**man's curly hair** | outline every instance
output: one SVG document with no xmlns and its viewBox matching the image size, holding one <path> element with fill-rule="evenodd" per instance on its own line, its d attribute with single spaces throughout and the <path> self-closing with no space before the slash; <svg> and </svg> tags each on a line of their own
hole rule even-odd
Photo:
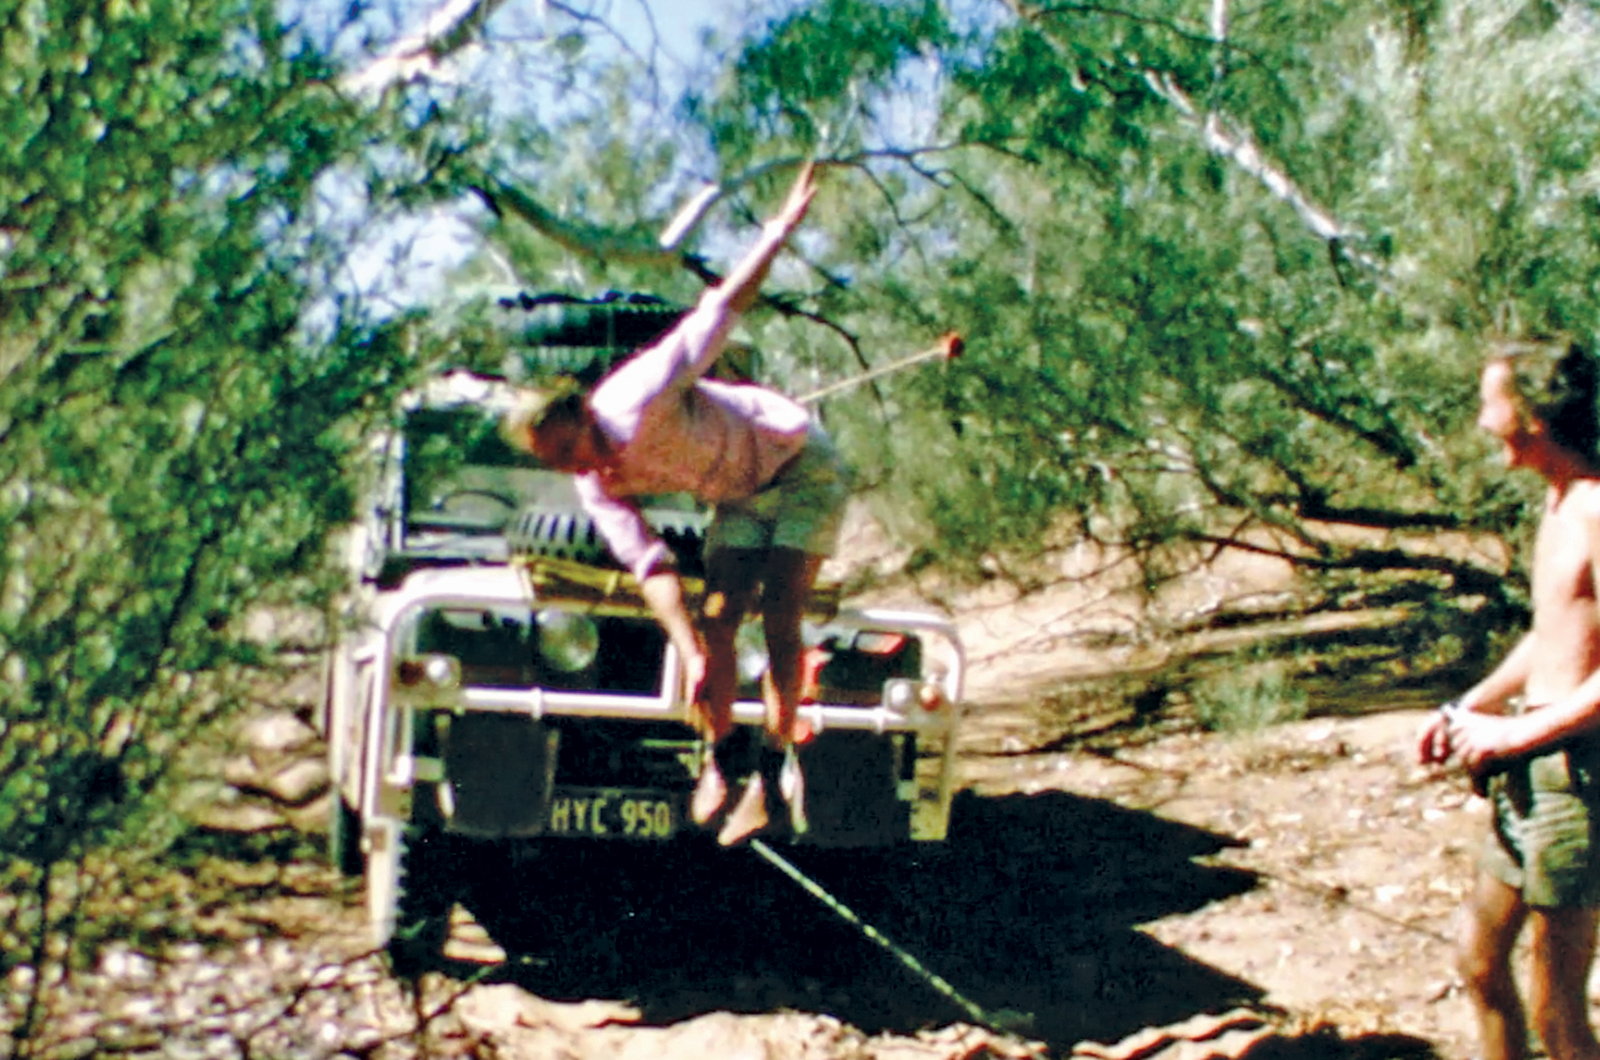
<svg viewBox="0 0 1600 1060">
<path fill-rule="evenodd" d="M 1490 357 L 1505 360 L 1512 368 L 1514 390 L 1525 414 L 1542 422 L 1555 442 L 1584 458 L 1596 459 L 1600 443 L 1600 366 L 1591 352 L 1577 341 L 1508 341 L 1492 344 Z"/>
</svg>

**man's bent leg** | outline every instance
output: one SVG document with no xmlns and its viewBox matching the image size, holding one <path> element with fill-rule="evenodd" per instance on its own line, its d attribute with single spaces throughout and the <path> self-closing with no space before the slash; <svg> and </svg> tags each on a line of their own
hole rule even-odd
<svg viewBox="0 0 1600 1060">
<path fill-rule="evenodd" d="M 782 547 L 771 549 L 764 574 L 765 589 L 761 600 L 768 657 L 773 716 L 768 718 L 769 743 L 780 748 L 792 744 L 803 675 L 802 618 L 824 557 Z"/>
<path fill-rule="evenodd" d="M 731 709 L 737 694 L 738 678 L 735 638 L 761 578 L 764 550 L 725 548 L 713 552 L 707 560 L 706 592 L 701 606 L 700 631 L 707 647 L 707 670 L 700 707 L 708 736 L 715 741 L 723 740 L 732 729 Z"/>
<path fill-rule="evenodd" d="M 763 576 L 762 615 L 768 653 L 768 668 L 764 684 L 768 708 L 767 731 L 757 775 L 717 839 L 727 846 L 768 825 L 772 811 L 781 812 L 786 803 L 792 831 L 799 833 L 806 831 L 803 782 L 793 744 L 803 673 L 802 621 L 806 604 L 824 558 L 795 549 L 778 547 L 769 552 Z"/>
<path fill-rule="evenodd" d="M 735 763 L 725 762 L 733 729 L 732 706 L 737 694 L 738 678 L 735 638 L 755 590 L 765 552 L 761 549 L 718 549 L 708 557 L 706 595 L 702 604 L 700 630 L 707 647 L 707 671 L 699 707 L 706 736 L 713 744 L 701 768 L 701 776 L 691 800 L 691 819 L 705 825 L 720 811 L 727 797 L 727 777 L 742 772 Z"/>
<path fill-rule="evenodd" d="M 1524 1060 L 1528 1051 L 1524 1012 L 1511 971 L 1511 953 L 1528 911 L 1517 890 L 1481 870 L 1466 909 L 1467 918 L 1460 946 L 1458 967 L 1479 1023 L 1484 1060 Z"/>
<path fill-rule="evenodd" d="M 768 654 L 768 668 L 764 683 L 768 709 L 767 731 L 756 776 L 752 778 L 740 802 L 729 815 L 717 839 L 723 845 L 731 845 L 768 826 L 779 795 L 789 807 L 791 825 L 797 833 L 805 830 L 802 783 L 792 748 L 802 677 L 803 641 L 800 628 L 804 610 L 823 558 L 781 546 L 768 551 L 763 572 L 762 614 Z"/>
<path fill-rule="evenodd" d="M 1600 1048 L 1588 1018 L 1587 984 L 1595 953 L 1596 930 L 1600 923 L 1600 910 L 1592 908 L 1532 908 L 1528 917 L 1531 936 L 1531 964 L 1529 986 L 1529 1006 L 1532 1023 L 1552 1060 L 1600 1060 Z"/>
</svg>

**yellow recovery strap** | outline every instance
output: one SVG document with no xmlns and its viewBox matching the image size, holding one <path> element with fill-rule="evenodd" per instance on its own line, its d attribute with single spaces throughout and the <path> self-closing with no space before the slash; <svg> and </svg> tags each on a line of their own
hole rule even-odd
<svg viewBox="0 0 1600 1060">
<path fill-rule="evenodd" d="M 648 617 L 652 614 L 641 593 L 636 578 L 629 572 L 598 567 L 573 560 L 541 555 L 522 555 L 513 558 L 513 564 L 525 571 L 530 587 L 539 595 L 578 602 L 594 613 Z M 837 584 L 820 584 L 814 587 L 806 608 L 806 616 L 826 621 L 836 617 L 843 589 Z M 705 593 L 704 579 L 681 576 L 686 605 L 697 608 Z"/>
</svg>

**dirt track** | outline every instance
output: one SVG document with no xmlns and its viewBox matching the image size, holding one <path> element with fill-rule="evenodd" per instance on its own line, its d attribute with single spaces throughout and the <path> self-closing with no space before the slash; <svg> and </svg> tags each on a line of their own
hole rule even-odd
<svg viewBox="0 0 1600 1060">
<path fill-rule="evenodd" d="M 1167 910 L 1139 922 L 1137 932 L 1213 975 L 1246 983 L 1257 1001 L 1312 1020 L 1327 1019 L 1348 1036 L 1383 1032 L 1427 1043 L 1447 1058 L 1472 1055 L 1471 1022 L 1452 969 L 1453 922 L 1467 883 L 1484 809 L 1457 777 L 1432 775 L 1412 765 L 1410 743 L 1423 715 L 1412 709 L 1352 718 L 1315 719 L 1240 738 L 1182 733 L 1107 754 L 1062 756 L 1054 766 L 1041 759 L 1026 763 L 1044 791 L 1052 773 L 1067 776 L 1070 790 L 1210 836 L 1217 846 L 1191 863 L 1239 885 L 1227 893 L 1210 892 L 1190 909 Z M 988 787 L 978 764 L 975 790 Z M 1190 995 L 1197 1007 L 1206 1007 L 1205 995 Z"/>
<path fill-rule="evenodd" d="M 1484 810 L 1456 778 L 1426 775 L 1409 763 L 1417 710 L 1304 721 L 1245 738 L 1145 727 L 1103 731 L 1091 741 L 1044 751 L 1004 749 L 1040 719 L 997 707 L 974 716 L 948 843 L 892 852 L 787 851 L 801 868 L 984 1009 L 1033 1014 L 1025 1036 L 1059 1055 L 1119 1043 L 1110 1060 L 1249 1054 L 1254 1058 L 1471 1056 L 1470 1021 L 1452 976 L 1448 938 Z M 708 838 L 669 848 L 568 844 L 528 857 L 491 847 L 460 852 L 472 883 L 460 903 L 505 953 L 503 964 L 449 964 L 427 979 L 435 999 L 481 979 L 515 995 L 468 991 L 477 1029 L 444 1036 L 455 1056 L 708 1056 L 966 1059 L 1023 1047 L 974 1033 L 958 1008 L 748 850 L 720 851 Z M 168 987 L 146 980 L 87 977 L 75 1026 L 94 1027 L 93 1014 L 224 1011 L 217 982 L 260 984 L 227 1004 L 268 1012 L 258 1023 L 305 1055 L 418 1056 L 402 1034 L 416 1012 L 362 950 L 361 892 L 322 866 L 261 864 L 221 872 L 203 928 L 217 949 L 180 945 Z M 1276 1025 L 1163 1049 L 1141 1031 L 1242 1009 Z M 273 1017 L 285 998 L 303 997 L 294 1013 Z M 371 1053 L 381 1036 L 397 1036 L 395 1046 Z"/>
<path fill-rule="evenodd" d="M 884 852 L 791 851 L 801 868 L 981 1007 L 1033 1017 L 1025 1035 L 1059 1056 L 1077 1050 L 1113 1060 L 1236 1058 L 1471 1056 L 1471 1025 L 1450 966 L 1450 936 L 1484 812 L 1456 777 L 1426 775 L 1409 761 L 1419 711 L 1371 704 L 1361 717 L 1319 717 L 1240 738 L 1201 732 L 1167 701 L 1152 708 L 1083 679 L 1115 671 L 1139 685 L 1138 668 L 1171 648 L 1128 641 L 1088 650 L 1062 635 L 1098 622 L 1114 633 L 1129 621 L 1110 596 L 1087 601 L 999 599 L 962 617 L 974 663 L 972 711 L 962 737 L 962 782 L 947 844 Z M 1025 1048 L 963 1026 L 964 1013 L 750 851 L 721 851 L 708 838 L 665 849 L 574 844 L 530 856 L 500 848 L 463 848 L 461 907 L 493 941 L 500 964 L 450 964 L 428 978 L 433 996 L 463 992 L 477 1014 L 429 1048 L 456 1055 L 541 1056 L 972 1058 Z M 403 1034 L 416 1012 L 372 960 L 363 961 L 360 888 L 304 864 L 277 870 L 276 881 L 208 899 L 230 910 L 190 977 L 199 985 L 274 953 L 280 979 L 263 996 L 306 998 L 272 1028 L 303 1055 L 418 1056 Z M 86 977 L 80 1024 L 99 1013 L 172 1008 L 150 980 Z M 1244 1012 L 1255 1029 L 1233 1031 L 1197 1016 Z M 1208 1041 L 1164 1044 L 1152 1026 Z M 343 979 L 308 969 L 343 961 Z"/>
<path fill-rule="evenodd" d="M 1347 1038 L 1376 1033 L 1395 1054 L 1435 1047 L 1447 1058 L 1470 1055 L 1468 1019 L 1450 968 L 1449 928 L 1470 870 L 1468 851 L 1482 812 L 1452 778 L 1428 777 L 1409 765 L 1407 744 L 1418 714 L 1404 711 L 1361 718 L 1304 722 L 1253 738 L 1177 735 L 1119 752 L 969 758 L 972 789 L 958 800 L 949 844 L 913 853 L 862 855 L 796 851 L 795 860 L 832 892 L 982 1006 L 1034 1014 L 1031 1034 L 1063 1053 L 1081 1041 L 1116 1042 L 1142 1029 L 1243 1005 L 1334 1024 Z M 716 852 L 708 847 L 643 860 L 589 847 L 553 862 L 520 867 L 519 886 L 476 904 L 480 923 L 527 964 L 516 980 L 544 998 L 630 998 L 650 1023 L 674 1022 L 713 1010 L 826 1012 L 869 1033 L 904 1033 L 961 1019 L 961 1013 L 748 852 Z M 542 894 L 537 907 L 503 898 L 530 889 Z"/>
</svg>

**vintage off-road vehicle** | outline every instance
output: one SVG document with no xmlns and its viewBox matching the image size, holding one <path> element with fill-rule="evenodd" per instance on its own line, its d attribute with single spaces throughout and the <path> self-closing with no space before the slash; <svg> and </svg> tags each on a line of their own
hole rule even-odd
<svg viewBox="0 0 1600 1060">
<path fill-rule="evenodd" d="M 406 961 L 425 957 L 445 940 L 450 889 L 440 881 L 459 866 L 445 851 L 466 840 L 500 843 L 650 843 L 695 841 L 686 806 L 704 753 L 680 687 L 679 660 L 626 573 L 615 564 L 577 502 L 570 477 L 547 470 L 505 444 L 496 429 L 515 392 L 503 376 L 463 371 L 442 375 L 408 400 L 375 448 L 380 484 L 353 551 L 361 582 L 329 663 L 321 721 L 337 796 L 330 829 L 330 855 L 349 874 L 364 873 L 372 940 Z M 965 659 L 954 627 L 934 614 L 838 608 L 838 591 L 820 588 L 808 619 L 807 689 L 800 714 L 809 829 L 792 841 L 843 848 L 945 838 Z M 672 312 L 651 302 L 545 300 L 521 297 L 501 303 L 520 319 L 514 343 L 532 368 L 593 376 L 671 322 Z M 708 513 L 684 498 L 661 497 L 645 505 L 646 516 L 676 553 L 691 595 L 704 569 L 700 550 Z M 752 735 L 764 712 L 758 685 L 765 661 L 757 626 L 740 632 L 742 693 L 734 717 Z"/>
</svg>

